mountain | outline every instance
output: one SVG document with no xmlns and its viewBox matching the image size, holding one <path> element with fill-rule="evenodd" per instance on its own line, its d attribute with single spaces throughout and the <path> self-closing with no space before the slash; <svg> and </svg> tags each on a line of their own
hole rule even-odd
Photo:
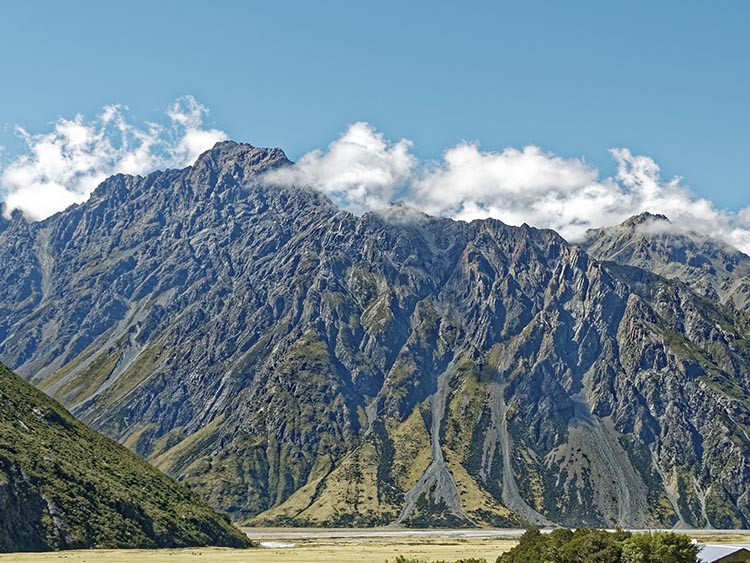
<svg viewBox="0 0 750 563">
<path fill-rule="evenodd" d="M 56 402 L 31 386 L 4 366 L 0 365 L 0 517 L 0 552 L 101 547 L 167 547 L 213 545 L 243 547 L 249 544 L 247 538 L 184 486 L 176 483 L 118 444 L 98 434 L 75 419 Z"/>
<path fill-rule="evenodd" d="M 645 212 L 628 220 L 617 226 L 589 230 L 581 246 L 592 256 L 601 261 L 612 261 L 619 264 L 643 268 L 663 276 L 683 281 L 699 294 L 741 310 L 750 310 L 750 257 L 731 246 L 716 239 L 674 226 L 666 216 Z"/>
<path fill-rule="evenodd" d="M 355 218 L 313 190 L 268 185 L 263 172 L 289 163 L 282 151 L 226 142 L 203 154 L 192 167 L 140 177 L 117 175 L 101 184 L 89 201 L 35 224 L 15 215 L 0 237 L 0 358 L 90 424 L 193 488 L 235 520 L 259 524 L 352 525 L 522 525 L 552 522 L 570 526 L 661 527 L 675 525 L 747 527 L 750 520 L 750 340 L 746 313 L 680 279 L 659 275 L 658 269 L 600 260 L 551 231 L 509 226 L 495 220 L 463 222 L 431 217 L 399 204 Z"/>
</svg>

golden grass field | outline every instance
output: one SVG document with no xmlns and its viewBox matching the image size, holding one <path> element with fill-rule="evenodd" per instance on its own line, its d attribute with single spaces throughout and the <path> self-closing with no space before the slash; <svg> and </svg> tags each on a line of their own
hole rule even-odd
<svg viewBox="0 0 750 563">
<path fill-rule="evenodd" d="M 429 561 L 444 560 L 451 561 L 464 557 L 486 558 L 489 563 L 493 563 L 496 557 L 516 544 L 516 540 L 417 539 L 401 540 L 383 539 L 374 541 L 366 540 L 334 540 L 311 539 L 295 541 L 295 547 L 270 549 L 262 548 L 243 550 L 218 548 L 142 550 L 91 550 L 25 554 L 0 554 L 0 561 L 19 563 L 212 563 L 319 563 L 329 562 L 352 563 L 383 563 L 387 560 L 393 560 L 398 555 L 422 558 Z"/>
<path fill-rule="evenodd" d="M 293 544 L 293 547 L 275 548 L 260 548 L 244 550 L 213 548 L 168 549 L 154 550 L 89 550 L 23 554 L 0 554 L 0 562 L 27 563 L 272 563 L 383 563 L 400 555 L 432 561 L 453 561 L 460 558 L 483 558 L 492 563 L 502 553 L 509 550 L 517 543 L 516 539 L 505 537 L 470 537 L 459 535 L 431 535 L 376 531 L 371 534 L 366 531 L 331 533 L 320 530 L 269 530 L 266 536 L 262 530 L 253 529 L 250 535 L 255 539 Z M 750 543 L 750 533 L 685 532 L 703 543 Z"/>
</svg>

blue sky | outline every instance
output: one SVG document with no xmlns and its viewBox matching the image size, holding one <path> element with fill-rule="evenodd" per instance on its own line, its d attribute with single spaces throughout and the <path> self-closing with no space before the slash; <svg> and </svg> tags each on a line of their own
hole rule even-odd
<svg viewBox="0 0 750 563">
<path fill-rule="evenodd" d="M 618 166 L 608 149 L 623 146 L 660 164 L 663 179 L 678 175 L 699 196 L 710 198 L 719 208 L 740 209 L 750 204 L 746 161 L 750 150 L 750 36 L 747 32 L 750 4 L 744 1 L 562 2 L 244 2 L 51 2 L 6 0 L 0 4 L 0 127 L 0 139 L 6 163 L 24 150 L 13 127 L 19 124 L 32 134 L 47 131 L 59 116 L 94 118 L 107 104 L 123 103 L 140 122 L 163 119 L 166 108 L 179 96 L 192 95 L 210 111 L 203 124 L 224 131 L 229 138 L 262 146 L 281 146 L 293 160 L 316 148 L 324 148 L 354 122 L 367 121 L 392 142 L 408 137 L 419 159 L 441 159 L 442 152 L 464 139 L 479 142 L 489 152 L 532 144 L 561 157 L 582 159 L 610 177 Z"/>
</svg>

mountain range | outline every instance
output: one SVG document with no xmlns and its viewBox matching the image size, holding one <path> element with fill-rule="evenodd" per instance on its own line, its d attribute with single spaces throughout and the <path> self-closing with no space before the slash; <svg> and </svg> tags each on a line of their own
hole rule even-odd
<svg viewBox="0 0 750 563">
<path fill-rule="evenodd" d="M 590 231 L 583 241 L 573 245 L 554 232 L 487 219 L 469 223 L 428 216 L 401 204 L 355 217 L 312 189 L 274 186 L 264 173 L 291 164 L 282 151 L 224 141 L 199 157 L 192 167 L 137 176 L 115 175 L 101 184 L 88 201 L 39 222 L 28 222 L 18 211 L 0 225 L 0 359 L 95 429 L 116 440 L 191 488 L 234 520 L 250 524 L 451 526 L 555 524 L 582 526 L 747 528 L 750 521 L 750 348 L 748 306 L 750 258 L 723 243 L 682 230 L 661 216 L 643 214 L 614 227 Z"/>
</svg>

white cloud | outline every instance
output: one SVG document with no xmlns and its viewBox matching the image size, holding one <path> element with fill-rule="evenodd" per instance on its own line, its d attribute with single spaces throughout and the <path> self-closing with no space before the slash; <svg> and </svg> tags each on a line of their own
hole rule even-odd
<svg viewBox="0 0 750 563">
<path fill-rule="evenodd" d="M 167 114 L 173 124 L 181 128 L 181 133 L 178 137 L 176 142 L 171 148 L 171 160 L 184 165 L 192 164 L 201 153 L 210 148 L 217 142 L 226 139 L 225 133 L 216 129 L 202 129 L 203 116 L 208 112 L 206 108 L 195 100 L 192 96 L 187 96 L 175 101 L 168 109 Z"/>
<path fill-rule="evenodd" d="M 410 141 L 402 140 L 396 143 L 390 143 L 368 123 L 359 122 L 350 126 L 344 134 L 329 145 L 327 151 L 316 150 L 305 155 L 293 166 L 275 170 L 266 175 L 265 181 L 279 185 L 295 185 L 312 187 L 329 195 L 343 207 L 357 213 L 382 207 L 390 201 L 396 192 L 412 175 L 416 160 L 410 151 L 412 145 Z"/>
<path fill-rule="evenodd" d="M 207 110 L 190 95 L 175 101 L 167 110 L 168 124 L 148 123 L 140 128 L 128 120 L 126 107 L 118 105 L 106 106 L 95 120 L 86 120 L 81 114 L 72 119 L 59 118 L 51 132 L 32 134 L 19 126 L 16 130 L 26 144 L 26 152 L 12 160 L 0 171 L 0 187 L 5 194 L 6 214 L 18 208 L 28 217 L 37 220 L 42 219 L 73 204 L 85 201 L 96 186 L 109 176 L 116 173 L 144 174 L 157 168 L 185 166 L 192 163 L 198 155 L 226 137 L 222 131 L 202 128 L 202 120 Z"/>
<path fill-rule="evenodd" d="M 597 170 L 577 159 L 567 159 L 542 152 L 538 147 L 528 146 L 521 150 L 510 148 L 500 152 L 482 152 L 477 144 L 461 143 L 445 152 L 441 163 L 429 169 L 416 178 L 407 198 L 410 203 L 433 214 L 444 215 L 466 220 L 489 217 L 498 218 L 510 224 L 528 224 L 553 228 L 568 237 L 575 236 L 601 219 L 602 215 L 616 213 L 621 204 L 622 194 L 618 193 L 612 181 L 599 182 Z"/>
<path fill-rule="evenodd" d="M 610 151 L 619 165 L 614 177 L 603 177 L 597 169 L 578 158 L 564 158 L 532 146 L 484 152 L 477 143 L 462 142 L 446 150 L 439 162 L 420 162 L 412 152 L 412 143 L 405 139 L 393 143 L 367 122 L 354 123 L 324 150 L 315 150 L 303 156 L 296 164 L 269 172 L 263 180 L 272 184 L 309 186 L 330 196 L 337 204 L 357 214 L 382 208 L 395 198 L 428 213 L 467 220 L 492 217 L 514 225 L 525 223 L 538 227 L 555 229 L 572 242 L 581 238 L 587 229 L 617 224 L 631 216 L 646 211 L 668 215 L 674 228 L 720 238 L 750 254 L 750 209 L 733 212 L 717 209 L 711 201 L 696 196 L 678 178 L 662 181 L 659 167 L 652 159 L 621 148 Z M 206 109 L 190 96 L 176 101 L 167 110 L 168 125 L 150 123 L 138 128 L 128 118 L 124 106 L 106 106 L 98 117 L 91 122 L 78 115 L 73 119 L 59 119 L 51 133 L 31 134 L 21 128 L 17 129 L 27 145 L 27 152 L 11 161 L 0 172 L 0 184 L 5 191 L 7 213 L 17 207 L 33 219 L 43 218 L 73 203 L 84 201 L 100 181 L 114 173 L 142 174 L 160 167 L 179 167 L 191 164 L 200 153 L 226 137 L 222 131 L 202 127 Z"/>
<path fill-rule="evenodd" d="M 412 143 L 407 140 L 391 143 L 368 123 L 355 123 L 325 151 L 317 150 L 307 154 L 294 166 L 273 172 L 268 179 L 280 184 L 307 185 L 326 193 L 341 206 L 355 213 L 379 208 L 397 196 L 418 209 L 431 214 L 466 220 L 492 217 L 514 225 L 525 223 L 538 227 L 554 229 L 571 241 L 579 240 L 588 229 L 616 224 L 644 211 L 668 215 L 674 227 L 720 238 L 746 252 L 750 252 L 750 208 L 736 213 L 717 209 L 711 201 L 697 197 L 677 178 L 662 182 L 659 166 L 650 157 L 634 155 L 627 149 L 613 149 L 611 153 L 619 165 L 615 177 L 602 177 L 597 169 L 576 158 L 563 158 L 530 145 L 521 149 L 509 148 L 499 152 L 482 151 L 477 143 L 463 142 L 446 150 L 440 162 L 418 162 L 411 152 Z"/>
</svg>

